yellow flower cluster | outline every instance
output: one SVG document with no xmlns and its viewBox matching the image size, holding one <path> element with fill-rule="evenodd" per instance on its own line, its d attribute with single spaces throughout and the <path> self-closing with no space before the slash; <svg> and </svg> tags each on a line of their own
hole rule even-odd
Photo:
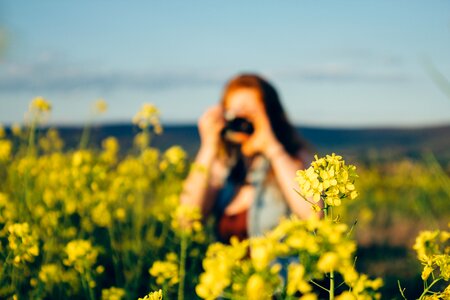
<svg viewBox="0 0 450 300">
<path fill-rule="evenodd" d="M 155 261 L 165 261 L 177 275 L 182 261 L 164 260 L 165 253 L 179 249 L 181 240 L 187 241 L 183 259 L 190 270 L 168 279 L 174 284 L 166 294 L 172 296 L 179 285 L 174 283 L 184 277 L 185 290 L 194 290 L 195 281 L 193 274 L 199 274 L 201 266 L 199 262 L 207 243 L 200 212 L 181 208 L 176 212 L 183 180 L 189 167 L 186 153 L 178 146 L 171 147 L 161 155 L 158 149 L 145 146 L 132 150 L 124 157 L 119 156 L 120 146 L 116 138 L 110 137 L 102 142 L 102 151 L 82 147 L 68 151 L 62 149 L 63 143 L 56 130 L 50 129 L 36 134 L 36 121 L 51 109 L 42 102 L 38 101 L 33 103 L 31 126 L 12 136 L 10 141 L 0 129 L 0 157 L 5 158 L 0 164 L 0 229 L 0 287 L 0 298 L 10 298 L 12 291 L 20 291 L 18 298 L 69 298 L 91 299 L 100 295 L 102 290 L 121 282 L 121 286 L 144 286 L 148 277 L 142 274 L 143 270 L 149 269 Z M 13 224 L 30 224 L 28 233 Z M 158 112 L 145 107 L 143 117 Z M 105 267 L 97 266 L 96 261 L 106 262 Z M 127 298 L 135 293 L 127 288 Z M 89 241 L 80 239 L 88 236 L 93 238 Z M 19 278 L 17 268 L 22 271 Z M 163 269 L 161 276 L 166 274 Z"/>
<path fill-rule="evenodd" d="M 157 291 L 155 291 L 150 293 L 142 298 L 138 298 L 138 300 L 162 300 L 163 298 L 162 290 L 160 289 Z"/>
<path fill-rule="evenodd" d="M 316 154 L 315 159 L 311 164 L 311 167 L 305 170 L 298 170 L 296 179 L 300 188 L 300 194 L 307 199 L 312 199 L 313 203 L 318 203 L 322 198 L 327 206 L 337 206 L 341 205 L 341 201 L 348 198 L 350 199 L 354 199 L 359 195 L 355 188 L 354 182 L 357 176 L 356 173 L 356 167 L 352 165 L 346 165 L 342 157 L 333 153 L 332 155 L 328 155 L 323 158 L 319 158 Z"/>
<path fill-rule="evenodd" d="M 425 281 L 433 274 L 433 278 L 440 277 L 446 281 L 450 279 L 450 246 L 448 242 L 450 239 L 450 232 L 443 230 L 441 231 L 438 230 L 434 231 L 422 231 L 416 238 L 413 248 L 416 252 L 419 260 L 424 267 L 421 277 Z M 433 273 L 437 270 L 439 270 L 439 275 Z"/>
<path fill-rule="evenodd" d="M 13 146 L 11 141 L 7 139 L 3 139 L 6 137 L 6 133 L 4 128 L 2 124 L 0 124 L 0 163 L 9 161 L 11 156 L 12 150 L 12 146 Z"/>
<path fill-rule="evenodd" d="M 202 218 L 202 215 L 199 208 L 197 206 L 183 205 L 179 205 L 172 214 L 172 218 L 171 225 L 174 232 L 182 236 L 189 236 L 193 239 L 199 242 L 204 241 L 203 226 L 201 222 Z"/>
<path fill-rule="evenodd" d="M 294 295 L 298 291 L 304 295 L 303 297 L 307 296 L 313 299 L 317 299 L 316 295 L 312 294 L 311 295 L 312 287 L 309 282 L 305 281 L 305 267 L 298 263 L 291 263 L 288 267 L 288 273 L 286 290 L 288 295 Z"/>
<path fill-rule="evenodd" d="M 87 240 L 73 240 L 68 243 L 65 248 L 65 252 L 68 257 L 63 261 L 66 266 L 71 266 L 75 268 L 78 272 L 82 273 L 86 271 L 91 269 L 94 264 L 96 263 L 98 254 L 98 250 L 93 247 L 91 242 Z"/>
<path fill-rule="evenodd" d="M 60 281 L 59 278 L 62 271 L 59 265 L 52 263 L 53 264 L 48 264 L 42 265 L 41 269 L 38 276 L 41 281 L 45 283 L 49 283 L 58 282 Z"/>
<path fill-rule="evenodd" d="M 117 163 L 119 150 L 120 150 L 120 146 L 118 140 L 114 137 L 108 137 L 102 141 L 102 145 L 103 151 L 101 154 L 101 159 L 102 159 L 107 163 L 112 165 L 113 164 Z"/>
<path fill-rule="evenodd" d="M 126 294 L 125 290 L 121 288 L 115 287 L 111 287 L 107 289 L 103 289 L 101 295 L 101 300 L 120 300 L 125 298 Z"/>
<path fill-rule="evenodd" d="M 216 299 L 223 293 L 225 289 L 232 285 L 232 280 L 238 278 L 232 276 L 233 267 L 237 267 L 241 266 L 241 261 L 246 255 L 248 251 L 248 241 L 240 242 L 232 237 L 230 246 L 219 243 L 214 243 L 209 246 L 205 257 L 203 261 L 203 267 L 205 272 L 200 275 L 199 283 L 196 287 L 196 292 L 198 296 L 204 299 Z M 234 290 L 242 292 L 244 285 L 241 283 L 235 283 L 233 286 Z M 246 270 L 242 270 L 242 272 L 248 272 L 247 268 Z"/>
<path fill-rule="evenodd" d="M 163 155 L 163 159 L 160 164 L 160 169 L 163 171 L 168 170 L 166 169 L 171 168 L 175 171 L 179 173 L 185 171 L 186 167 L 186 163 L 187 155 L 185 151 L 179 146 L 172 146 L 165 151 Z"/>
<path fill-rule="evenodd" d="M 158 109 L 157 109 L 155 105 L 148 103 L 144 103 L 140 111 L 133 117 L 133 123 L 140 127 L 142 129 L 148 128 L 151 124 L 152 125 L 155 133 L 157 134 L 161 134 L 162 132 L 162 127 L 160 123 L 159 117 L 160 113 Z"/>
<path fill-rule="evenodd" d="M 95 103 L 95 111 L 98 113 L 103 113 L 107 111 L 108 107 L 107 102 L 103 99 L 98 99 Z"/>
<path fill-rule="evenodd" d="M 18 265 L 23 264 L 27 262 L 33 262 L 35 258 L 39 255 L 39 250 L 38 239 L 36 235 L 31 231 L 28 223 L 16 223 L 8 226 L 8 246 L 12 251 L 14 264 Z"/>
<path fill-rule="evenodd" d="M 169 287 L 174 285 L 179 282 L 179 273 L 178 258 L 175 253 L 167 253 L 165 261 L 155 261 L 152 266 L 149 270 L 150 275 L 155 278 L 158 285 L 166 285 Z"/>
<path fill-rule="evenodd" d="M 312 288 L 311 281 L 324 279 L 325 275 L 333 271 L 341 274 L 346 285 L 351 289 L 350 293 L 356 299 L 379 299 L 380 295 L 376 291 L 381 287 L 382 283 L 381 279 L 370 280 L 366 275 L 358 273 L 355 268 L 353 255 L 356 249 L 356 243 L 347 237 L 348 227 L 344 224 L 337 224 L 329 220 L 321 220 L 314 218 L 306 220 L 301 220 L 295 217 L 283 221 L 273 230 L 262 237 L 256 237 L 240 242 L 235 239 L 231 239 L 231 245 L 213 244 L 209 247 L 203 265 L 205 271 L 200 277 L 200 281 L 196 288 L 197 295 L 204 299 L 214 299 L 222 295 L 233 294 L 248 299 L 269 299 L 279 291 L 285 289 L 288 296 L 293 296 L 300 292 L 302 299 L 318 299 Z M 287 269 L 287 281 L 280 280 L 280 269 Z"/>
<path fill-rule="evenodd" d="M 52 108 L 50 103 L 45 99 L 42 97 L 37 97 L 32 100 L 32 101 L 29 108 L 30 108 L 30 111 L 41 112 L 49 112 L 51 109 Z"/>
<path fill-rule="evenodd" d="M 60 137 L 58 131 L 55 129 L 49 129 L 46 134 L 46 135 L 40 138 L 39 141 L 39 145 L 41 149 L 42 149 L 44 153 L 49 153 L 61 151 L 64 146 L 64 142 Z"/>
<path fill-rule="evenodd" d="M 11 141 L 7 140 L 0 139 L 0 163 L 9 161 L 11 157 L 12 151 L 12 145 Z"/>
</svg>

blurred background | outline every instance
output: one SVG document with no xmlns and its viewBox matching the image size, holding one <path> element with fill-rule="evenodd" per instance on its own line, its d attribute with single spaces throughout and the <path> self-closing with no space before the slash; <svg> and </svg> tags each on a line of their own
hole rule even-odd
<svg viewBox="0 0 450 300">
<path fill-rule="evenodd" d="M 68 148 L 77 145 L 83 126 L 89 118 L 93 101 L 102 98 L 108 103 L 108 111 L 94 120 L 91 143 L 95 147 L 107 136 L 117 136 L 124 152 L 131 145 L 135 130 L 130 121 L 143 103 L 150 102 L 160 109 L 165 134 L 155 137 L 154 144 L 164 149 L 174 144 L 180 144 L 192 158 L 199 144 L 196 121 L 205 109 L 219 101 L 224 83 L 239 72 L 254 72 L 262 74 L 277 87 L 289 117 L 320 154 L 337 152 L 359 167 L 361 180 L 361 199 L 342 212 L 347 220 L 359 220 L 355 232 L 360 248 L 358 255 L 361 271 L 386 278 L 385 294 L 395 295 L 397 288 L 396 278 L 400 278 L 409 291 L 420 285 L 419 266 L 410 248 L 420 229 L 446 228 L 450 213 L 450 60 L 450 2 L 446 1 L 285 1 L 228 1 L 224 2 L 192 1 L 151 2 L 95 1 L 24 1 L 2 0 L 0 4 L 0 122 L 7 127 L 21 122 L 32 98 L 42 95 L 53 104 L 52 115 L 46 125 L 58 128 Z"/>
</svg>

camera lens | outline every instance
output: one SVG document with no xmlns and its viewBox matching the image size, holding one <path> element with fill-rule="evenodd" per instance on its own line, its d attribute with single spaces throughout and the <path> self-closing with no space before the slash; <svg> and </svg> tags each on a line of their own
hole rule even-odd
<svg viewBox="0 0 450 300">
<path fill-rule="evenodd" d="M 246 119 L 244 118 L 235 118 L 233 119 L 228 121 L 225 127 L 225 130 L 228 131 L 241 132 L 239 133 L 251 134 L 254 132 L 254 128 L 252 123 Z"/>
</svg>

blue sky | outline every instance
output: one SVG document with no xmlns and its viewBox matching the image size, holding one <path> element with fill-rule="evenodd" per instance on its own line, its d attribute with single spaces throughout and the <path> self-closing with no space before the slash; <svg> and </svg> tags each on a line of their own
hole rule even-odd
<svg viewBox="0 0 450 300">
<path fill-rule="evenodd" d="M 291 120 L 298 124 L 314 126 L 415 126 L 450 124 L 450 101 L 431 80 L 423 65 L 424 58 L 430 60 L 446 77 L 450 79 L 450 1 L 226 1 L 32 1 L 0 0 L 0 26 L 7 35 L 7 46 L 0 60 L 0 123 L 20 122 L 33 96 L 44 96 L 53 103 L 52 122 L 65 124 L 82 123 L 87 119 L 91 102 L 103 97 L 109 104 L 109 112 L 98 120 L 108 122 L 129 121 L 142 104 L 149 101 L 160 108 L 164 122 L 194 122 L 208 106 L 217 103 L 224 84 L 231 76 L 244 71 L 257 72 L 268 78 L 277 88 Z"/>
</svg>

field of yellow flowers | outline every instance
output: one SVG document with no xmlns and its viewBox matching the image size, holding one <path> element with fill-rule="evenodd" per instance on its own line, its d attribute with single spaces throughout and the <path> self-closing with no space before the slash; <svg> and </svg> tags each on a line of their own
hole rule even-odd
<svg viewBox="0 0 450 300">
<path fill-rule="evenodd" d="M 373 228 L 383 231 L 397 221 L 414 222 L 416 215 L 426 215 L 432 231 L 421 231 L 414 244 L 423 283 L 420 299 L 450 299 L 450 244 L 450 233 L 445 229 L 449 210 L 450 186 L 448 173 L 429 155 L 427 164 L 404 161 L 384 166 L 357 168 L 346 164 L 342 157 L 335 154 L 315 159 L 310 168 L 298 171 L 296 179 L 303 196 L 311 200 L 311 209 L 323 210 L 325 217 L 300 220 L 294 217 L 281 222 L 278 227 L 265 235 L 242 241 L 234 240 L 227 246 L 214 241 L 213 220 L 203 220 L 198 210 L 178 204 L 183 180 L 191 167 L 187 156 L 180 146 L 172 146 L 163 152 L 151 146 L 151 137 L 162 132 L 157 108 L 146 103 L 132 121 L 140 130 L 134 138 L 134 146 L 123 155 L 118 140 L 112 137 L 103 140 L 101 149 L 88 148 L 89 125 L 84 130 L 77 149 L 64 149 L 64 143 L 55 129 L 39 130 L 41 124 L 50 116 L 51 104 L 43 98 L 36 98 L 31 102 L 25 126 L 13 126 L 8 134 L 0 127 L 0 299 L 176 299 L 382 299 L 382 273 L 363 274 L 358 268 L 356 236 L 359 242 L 383 241 Z M 398 294 L 390 298 L 406 299 L 408 294 L 399 280 Z M 95 105 L 95 113 L 105 112 L 107 105 L 103 100 Z M 363 238 L 365 232 L 372 232 L 372 236 Z"/>
</svg>

